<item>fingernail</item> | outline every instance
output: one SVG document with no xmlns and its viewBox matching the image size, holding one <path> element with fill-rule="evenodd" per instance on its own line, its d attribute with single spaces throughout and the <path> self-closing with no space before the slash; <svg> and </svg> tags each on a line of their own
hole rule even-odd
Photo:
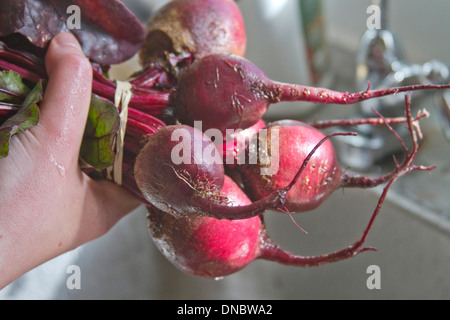
<svg viewBox="0 0 450 320">
<path fill-rule="evenodd" d="M 78 49 L 79 50 L 81 50 L 79 43 L 75 37 L 71 33 L 67 32 L 63 33 L 61 33 L 55 36 L 54 40 L 56 41 L 58 45 L 63 46 L 71 46 Z"/>
</svg>

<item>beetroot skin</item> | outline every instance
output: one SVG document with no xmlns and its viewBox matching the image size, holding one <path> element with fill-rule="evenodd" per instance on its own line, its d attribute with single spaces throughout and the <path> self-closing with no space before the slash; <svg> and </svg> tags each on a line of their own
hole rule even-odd
<svg viewBox="0 0 450 320">
<path fill-rule="evenodd" d="M 177 55 L 193 54 L 196 58 L 215 53 L 224 53 L 244 56 L 246 48 L 246 33 L 242 15 L 238 7 L 233 0 L 173 0 L 161 8 L 150 21 L 147 27 L 147 36 L 143 47 L 140 52 L 141 64 L 146 65 L 155 61 L 155 58 L 165 58 L 167 52 Z"/>
<path fill-rule="evenodd" d="M 225 134 L 227 129 L 247 128 L 258 122 L 266 112 L 269 104 L 268 99 L 272 101 L 276 98 L 262 80 L 267 78 L 263 72 L 251 63 L 236 56 L 228 55 L 209 55 L 193 63 L 188 69 L 184 71 L 179 80 L 176 91 L 171 96 L 169 104 L 174 107 L 176 118 L 182 123 L 192 125 L 197 120 L 201 120 L 204 131 L 213 127 Z"/>
<path fill-rule="evenodd" d="M 325 137 L 323 133 L 316 129 L 299 121 L 289 120 L 273 122 L 267 128 L 268 132 L 267 137 L 276 129 L 280 139 L 278 148 L 267 148 L 272 152 L 276 152 L 276 156 L 272 154 L 272 158 L 278 157 L 278 170 L 271 176 L 261 174 L 261 164 L 245 164 L 237 167 L 241 173 L 246 189 L 254 200 L 265 197 L 275 190 L 286 186 L 296 174 L 300 165 L 319 141 Z M 288 210 L 292 212 L 302 212 L 311 210 L 319 206 L 338 186 L 341 180 L 342 172 L 337 160 L 333 145 L 330 141 L 326 141 L 313 155 L 296 183 L 287 195 L 285 204 L 280 210 Z"/>
<path fill-rule="evenodd" d="M 202 211 L 197 207 L 200 205 L 198 199 L 204 198 L 211 199 L 220 203 L 221 199 L 219 192 L 223 186 L 224 172 L 221 156 L 218 151 L 212 161 L 206 161 L 202 158 L 205 148 L 216 148 L 210 139 L 200 131 L 188 126 L 166 126 L 149 137 L 148 141 L 137 157 L 134 167 L 136 183 L 143 195 L 151 204 L 164 211 L 168 211 L 175 215 L 191 212 Z M 190 153 L 177 152 L 173 152 L 183 141 L 192 147 Z M 185 163 L 174 164 L 174 153 L 178 156 L 185 156 Z M 195 144 L 199 144 L 199 152 L 195 152 Z"/>
</svg>

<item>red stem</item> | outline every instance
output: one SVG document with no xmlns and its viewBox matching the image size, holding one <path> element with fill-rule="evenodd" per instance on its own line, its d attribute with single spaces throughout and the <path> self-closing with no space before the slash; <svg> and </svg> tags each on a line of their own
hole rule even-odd
<svg viewBox="0 0 450 320">
<path fill-rule="evenodd" d="M 143 111 L 152 112 L 159 111 L 167 106 L 169 99 L 169 93 L 148 93 L 150 94 L 138 95 L 133 95 L 130 101 L 129 106 Z M 105 98 L 111 101 L 114 101 L 115 92 L 115 88 L 98 81 L 94 80 L 92 86 L 92 91 L 96 94 Z"/>
<path fill-rule="evenodd" d="M 153 134 L 159 130 L 155 128 L 142 122 L 129 118 L 128 118 L 127 122 L 126 135 L 128 131 L 130 135 L 135 137 L 139 136 L 141 137 L 149 134 Z"/>
<path fill-rule="evenodd" d="M 369 247 L 362 248 L 363 243 L 362 241 L 358 241 L 354 244 L 346 248 L 332 253 L 315 256 L 304 256 L 296 255 L 284 250 L 278 245 L 273 242 L 266 234 L 264 234 L 261 241 L 260 252 L 258 258 L 275 262 L 290 266 L 305 267 L 312 267 L 344 260 L 352 257 L 364 251 L 375 250 L 375 248 Z"/>
<path fill-rule="evenodd" d="M 144 106 L 148 105 L 157 106 L 161 106 L 165 107 L 168 103 L 169 99 L 169 93 L 154 93 L 156 94 L 139 95 L 135 95 L 131 98 L 130 105 L 138 107 L 141 106 L 139 109 L 146 109 L 142 107 Z"/>
<path fill-rule="evenodd" d="M 28 55 L 21 55 L 21 51 L 13 51 L 11 52 L 1 51 L 3 55 L 7 55 L 10 59 L 18 62 L 22 62 L 26 65 L 27 69 L 13 63 L 0 59 L 0 69 L 9 70 L 16 72 L 23 78 L 31 82 L 38 82 L 39 80 L 47 78 L 42 66 L 38 64 L 40 61 L 36 59 L 28 58 Z M 136 88 L 136 92 L 132 97 L 129 105 L 146 112 L 157 114 L 167 106 L 169 99 L 169 92 L 161 92 L 148 88 L 142 89 Z M 92 92 L 111 101 L 114 101 L 115 91 L 116 84 L 102 75 L 93 67 L 93 75 Z M 29 69 L 38 70 L 40 71 L 37 73 Z"/>
<path fill-rule="evenodd" d="M 13 71 L 17 73 L 23 78 L 34 83 L 40 81 L 40 80 L 46 78 L 32 71 L 23 68 L 16 65 L 3 60 L 0 60 L 0 69 L 11 71 Z"/>
<path fill-rule="evenodd" d="M 128 111 L 128 118 L 131 119 L 142 122 L 149 126 L 153 127 L 154 129 L 158 130 L 166 126 L 164 122 L 163 122 L 159 119 L 153 116 L 139 110 L 133 108 L 129 108 Z"/>
<path fill-rule="evenodd" d="M 145 71 L 138 75 L 132 80 L 130 82 L 133 86 L 144 87 L 151 87 L 156 84 L 156 83 L 162 72 L 160 70 L 156 69 L 151 69 L 147 68 Z"/>
<path fill-rule="evenodd" d="M 5 44 L 0 41 L 0 57 L 2 59 L 22 66 L 31 69 L 37 73 L 43 75 L 47 74 L 46 73 L 42 60 L 36 56 L 27 52 L 17 50 L 9 48 Z"/>
<path fill-rule="evenodd" d="M 133 154 L 135 155 L 133 156 L 137 156 L 137 155 L 141 149 L 142 145 L 141 140 L 130 135 L 126 135 L 124 139 L 124 150 Z"/>
<path fill-rule="evenodd" d="M 394 95 L 401 92 L 429 89 L 437 89 L 450 88 L 450 84 L 442 85 L 433 85 L 429 84 L 419 85 L 415 85 L 377 90 L 367 90 L 362 92 L 356 93 L 340 92 L 331 90 L 324 88 L 318 88 L 293 84 L 273 82 L 274 92 L 280 92 L 277 96 L 277 101 L 304 101 L 321 104 L 351 104 L 370 99 L 390 95 Z"/>
<path fill-rule="evenodd" d="M 338 126 L 345 126 L 370 125 L 382 125 L 387 123 L 392 124 L 398 124 L 407 122 L 407 117 L 397 117 L 393 118 L 376 118 L 354 119 L 327 120 L 321 121 L 316 121 L 308 124 L 317 129 L 323 129 Z M 429 112 L 424 111 L 416 115 L 418 116 L 412 120 L 417 121 L 425 117 L 429 117 Z"/>
<path fill-rule="evenodd" d="M 96 80 L 100 83 L 110 87 L 115 87 L 116 84 L 111 80 L 103 76 L 96 68 L 92 68 L 93 70 L 93 76 L 94 80 Z"/>
</svg>

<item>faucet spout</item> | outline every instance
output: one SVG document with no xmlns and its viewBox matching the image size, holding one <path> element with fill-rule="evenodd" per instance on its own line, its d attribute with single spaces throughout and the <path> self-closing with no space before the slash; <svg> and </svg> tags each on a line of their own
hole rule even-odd
<svg viewBox="0 0 450 320">
<path fill-rule="evenodd" d="M 355 79 L 355 85 L 357 89 L 363 91 L 368 85 L 375 90 L 384 90 L 389 88 L 416 85 L 439 85 L 448 83 L 450 79 L 450 68 L 440 61 L 432 60 L 421 65 L 409 63 L 405 57 L 401 44 L 391 31 L 387 29 L 388 0 L 372 0 L 371 4 L 379 6 L 381 15 L 381 29 L 367 29 L 361 37 L 357 59 Z M 358 136 L 339 140 L 337 149 L 343 162 L 357 170 L 367 170 L 380 160 L 397 151 L 399 147 L 384 128 L 373 126 L 359 126 L 350 130 L 358 132 Z M 386 117 L 397 117 L 403 115 L 404 95 L 399 94 L 368 101 L 362 101 L 357 105 L 355 118 L 364 118 L 373 116 L 373 109 Z M 424 98 L 430 95 L 425 90 L 415 93 L 414 98 Z M 407 131 L 400 127 L 396 127 L 400 135 L 408 135 Z"/>
</svg>

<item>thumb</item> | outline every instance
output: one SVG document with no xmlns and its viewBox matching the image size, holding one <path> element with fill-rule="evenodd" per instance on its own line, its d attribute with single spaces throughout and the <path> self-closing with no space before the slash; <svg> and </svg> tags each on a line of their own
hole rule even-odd
<svg viewBox="0 0 450 320">
<path fill-rule="evenodd" d="M 90 103 L 92 84 L 92 68 L 90 63 L 83 53 L 79 44 L 75 37 L 70 33 L 60 33 L 51 42 L 46 55 L 45 63 L 49 79 L 40 108 L 40 125 L 44 130 L 48 140 L 56 143 L 51 146 L 54 153 L 58 153 L 58 147 L 60 152 L 67 153 L 68 149 L 76 151 L 75 156 L 78 156 L 79 148 L 82 138 L 85 126 Z"/>
</svg>

